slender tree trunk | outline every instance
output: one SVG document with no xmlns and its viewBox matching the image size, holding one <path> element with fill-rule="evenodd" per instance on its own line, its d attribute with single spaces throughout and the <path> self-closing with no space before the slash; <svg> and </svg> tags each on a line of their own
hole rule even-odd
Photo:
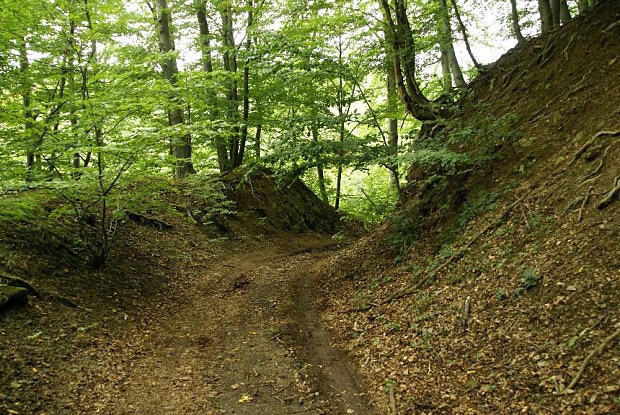
<svg viewBox="0 0 620 415">
<path fill-rule="evenodd" d="M 228 148 L 230 160 L 230 167 L 234 168 L 238 166 L 239 146 L 240 133 L 238 124 L 239 118 L 238 86 L 236 77 L 237 69 L 236 45 L 234 40 L 232 10 L 231 5 L 227 5 L 220 11 L 222 22 L 222 30 L 223 46 L 224 50 L 222 55 L 224 68 L 230 75 L 228 98 L 228 112 L 229 120 L 232 124 Z"/>
<path fill-rule="evenodd" d="M 474 56 L 470 45 L 469 38 L 467 31 L 462 19 L 456 0 L 451 0 L 451 1 L 455 15 L 459 24 L 459 28 L 462 35 L 465 46 L 469 56 L 472 62 L 477 69 L 480 69 L 481 66 Z"/>
<path fill-rule="evenodd" d="M 584 13 L 588 8 L 589 10 L 590 5 L 588 0 L 578 0 L 578 10 L 580 14 Z"/>
<path fill-rule="evenodd" d="M 211 41 L 211 35 L 208 23 L 205 2 L 204 0 L 194 0 L 194 6 L 199 27 L 200 37 L 201 60 L 203 71 L 207 73 L 213 73 L 213 65 Z M 218 165 L 220 172 L 224 172 L 230 170 L 230 163 L 226 139 L 223 135 L 215 131 L 214 136 L 214 143 L 217 154 Z M 211 106 L 211 116 L 217 119 L 219 116 L 215 94 L 210 91 L 207 92 Z"/>
<path fill-rule="evenodd" d="M 549 0 L 551 11 L 553 26 L 554 30 L 560 27 L 560 0 Z"/>
<path fill-rule="evenodd" d="M 83 0 L 84 11 L 86 18 L 86 25 L 91 35 L 90 48 L 86 62 L 84 62 L 80 70 L 81 76 L 81 93 L 82 109 L 86 107 L 85 102 L 89 99 L 88 84 L 89 75 L 88 70 L 97 62 L 97 50 L 96 35 L 93 26 L 88 0 Z M 92 153 L 89 150 L 84 157 L 79 151 L 74 154 L 73 165 L 76 169 L 80 167 L 83 161 L 83 167 L 87 167 Z M 95 121 L 93 128 L 97 137 L 103 137 L 101 126 Z M 78 120 L 73 111 L 71 118 L 71 123 L 75 130 L 78 123 Z M 73 173 L 75 177 L 80 177 L 77 171 Z M 71 77 L 72 82 L 74 82 L 73 77 Z"/>
<path fill-rule="evenodd" d="M 559 17 L 561 24 L 565 24 L 569 21 L 570 21 L 572 17 L 571 16 L 570 11 L 568 7 L 567 0 L 561 0 L 560 3 Z"/>
<path fill-rule="evenodd" d="M 398 143 L 399 139 L 398 134 L 398 121 L 395 116 L 398 110 L 398 106 L 396 92 L 396 82 L 394 72 L 391 71 L 388 63 L 386 82 L 387 91 L 388 131 L 388 144 L 389 154 L 395 158 L 398 156 Z M 390 182 L 399 193 L 400 197 L 400 185 L 398 169 L 398 165 L 395 161 L 390 163 L 388 167 L 389 173 L 389 178 Z"/>
<path fill-rule="evenodd" d="M 325 180 L 323 163 L 319 161 L 317 164 L 317 173 L 319 188 L 320 197 L 325 203 L 329 203 L 326 187 Z M 318 143 L 319 139 L 319 134 L 318 125 L 315 119 L 311 125 L 312 142 Z"/>
<path fill-rule="evenodd" d="M 538 0 L 538 8 L 540 17 L 541 25 L 541 32 L 545 33 L 553 28 L 553 21 L 552 12 L 549 0 Z"/>
<path fill-rule="evenodd" d="M 169 98 L 172 108 L 168 110 L 168 123 L 172 127 L 185 125 L 183 110 L 179 102 L 178 94 L 176 90 L 178 85 L 178 72 L 177 60 L 172 54 L 175 49 L 174 41 L 172 37 L 170 11 L 166 0 L 155 0 L 157 15 L 159 45 L 162 53 L 166 54 L 166 56 L 161 64 L 163 75 L 170 84 L 172 88 Z M 191 136 L 188 134 L 177 133 L 171 140 L 171 152 L 175 159 L 174 176 L 181 179 L 190 173 L 195 173 L 191 160 Z"/>
<path fill-rule="evenodd" d="M 260 122 L 256 127 L 255 139 L 254 144 L 254 153 L 257 160 L 261 159 L 261 141 L 262 125 Z"/>
<path fill-rule="evenodd" d="M 521 31 L 519 20 L 519 15 L 517 5 L 517 0 L 510 0 L 511 6 L 511 18 L 513 30 L 518 43 L 521 43 L 525 41 L 525 39 Z"/>
<path fill-rule="evenodd" d="M 440 61 L 442 77 L 442 89 L 444 93 L 449 93 L 452 89 L 453 84 L 452 83 L 452 74 L 450 68 L 450 66 L 446 49 L 440 44 Z"/>
<path fill-rule="evenodd" d="M 250 62 L 248 57 L 244 63 L 243 80 L 243 120 L 240 143 L 239 144 L 239 154 L 237 158 L 237 162 L 235 167 L 241 166 L 243 162 L 248 134 L 250 103 L 249 92 L 250 94 L 249 86 L 250 70 L 249 66 Z M 250 54 L 252 43 L 251 29 L 253 24 L 253 0 L 248 0 L 248 9 L 246 39 L 246 52 Z"/>
<path fill-rule="evenodd" d="M 211 35 L 207 19 L 206 8 L 205 4 L 203 0 L 195 0 L 194 5 L 196 12 L 197 19 L 199 27 L 200 38 L 201 60 L 203 71 L 207 73 L 212 73 L 213 69 L 211 43 Z"/>
<path fill-rule="evenodd" d="M 338 49 L 339 57 L 339 84 L 338 89 L 337 104 L 339 120 L 339 142 L 344 144 L 345 138 L 345 122 L 344 99 L 344 82 L 342 70 L 343 55 L 342 42 L 342 38 L 339 37 Z M 340 206 L 341 190 L 343 167 L 342 154 L 338 163 L 335 200 L 334 207 L 337 211 Z"/>
<path fill-rule="evenodd" d="M 453 45 L 452 29 L 450 23 L 450 15 L 446 0 L 440 0 L 440 22 L 441 42 L 445 51 L 455 85 L 458 88 L 463 88 L 466 84 L 460 66 L 457 59 Z"/>
<path fill-rule="evenodd" d="M 28 58 L 26 41 L 22 37 L 19 41 L 20 72 L 22 79 L 22 100 L 24 123 L 24 137 L 26 150 L 26 164 L 28 173 L 26 178 L 31 179 L 32 173 L 35 163 L 35 156 L 32 147 L 34 145 L 33 128 L 34 121 L 31 108 L 31 104 L 32 84 L 29 72 L 30 64 Z"/>
</svg>

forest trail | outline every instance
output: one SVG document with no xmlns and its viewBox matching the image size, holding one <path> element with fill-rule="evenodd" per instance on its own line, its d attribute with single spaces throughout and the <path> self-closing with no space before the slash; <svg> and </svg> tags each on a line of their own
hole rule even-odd
<svg viewBox="0 0 620 415">
<path fill-rule="evenodd" d="M 81 410 L 85 413 L 147 414 L 294 414 L 371 414 L 368 401 L 346 354 L 331 347 L 329 334 L 320 326 L 315 301 L 320 289 L 317 270 L 322 261 L 334 255 L 332 239 L 311 237 L 305 240 L 297 236 L 298 240 L 246 242 L 230 251 L 200 253 L 198 261 L 192 262 L 191 279 L 176 278 L 177 287 L 142 312 L 149 315 L 142 327 L 136 327 L 131 334 L 108 348 L 93 374 L 79 389 Z"/>
</svg>

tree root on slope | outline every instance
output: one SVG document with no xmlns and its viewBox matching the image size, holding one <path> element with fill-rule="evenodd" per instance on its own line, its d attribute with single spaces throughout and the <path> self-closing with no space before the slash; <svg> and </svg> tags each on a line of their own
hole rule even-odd
<svg viewBox="0 0 620 415">
<path fill-rule="evenodd" d="M 591 360 L 597 355 L 602 354 L 602 353 L 610 343 L 620 336 L 620 328 L 613 333 L 613 334 L 606 338 L 591 352 L 587 355 L 579 369 L 577 373 L 573 378 L 569 384 L 564 390 L 564 393 L 569 393 L 574 387 L 578 382 L 582 376 L 585 369 Z"/>
<path fill-rule="evenodd" d="M 594 142 L 599 138 L 605 136 L 611 136 L 613 137 L 620 136 L 620 129 L 615 131 L 599 131 L 578 150 L 574 155 L 572 159 L 568 165 L 572 165 L 579 157 L 585 153 Z"/>
<path fill-rule="evenodd" d="M 620 176 L 616 176 L 614 180 L 614 185 L 613 187 L 607 194 L 597 205 L 597 209 L 599 209 L 599 210 L 604 208 L 613 202 L 620 192 Z"/>
</svg>

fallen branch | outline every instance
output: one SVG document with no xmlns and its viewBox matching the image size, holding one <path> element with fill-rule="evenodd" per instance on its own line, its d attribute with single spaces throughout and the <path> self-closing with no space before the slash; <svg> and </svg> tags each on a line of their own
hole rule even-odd
<svg viewBox="0 0 620 415">
<path fill-rule="evenodd" d="M 613 201 L 620 192 L 620 176 L 616 176 L 614 180 L 614 186 L 607 194 L 597 205 L 597 209 L 599 209 L 599 210 L 604 208 L 608 205 L 613 202 Z"/>
<path fill-rule="evenodd" d="M 13 276 L 5 275 L 3 274 L 0 278 L 7 281 L 7 285 L 24 288 L 29 292 L 29 294 L 38 298 L 42 298 L 42 296 L 38 290 L 34 288 L 32 284 L 25 280 L 21 278 Z"/>
<path fill-rule="evenodd" d="M 610 343 L 620 336 L 620 328 L 613 333 L 613 334 L 606 338 L 591 352 L 587 355 L 577 373 L 573 378 L 569 384 L 564 390 L 564 393 L 568 393 L 578 382 L 582 376 L 585 369 L 591 360 L 596 356 L 602 353 Z"/>
<path fill-rule="evenodd" d="M 615 131 L 599 131 L 578 150 L 574 155 L 569 165 L 572 165 L 581 155 L 587 151 L 590 146 L 600 137 L 605 136 L 610 136 L 614 137 L 616 136 L 620 136 L 620 130 Z"/>
<path fill-rule="evenodd" d="M 173 226 L 161 220 L 154 218 L 149 217 L 138 213 L 127 211 L 126 213 L 128 218 L 133 221 L 137 223 L 155 228 L 160 230 L 169 229 L 173 228 Z"/>
<path fill-rule="evenodd" d="M 477 240 L 503 220 L 505 216 L 527 196 L 531 192 L 528 190 L 515 201 L 505 208 L 503 212 L 479 232 L 456 252 L 444 262 L 436 267 L 414 285 L 396 292 L 384 300 L 369 303 L 365 306 L 355 308 L 342 311 L 341 313 L 364 312 L 369 310 L 377 306 L 391 303 L 392 301 L 406 297 L 414 293 L 424 284 L 434 278 L 438 272 L 442 270 L 454 261 L 462 257 L 473 243 L 474 244 Z"/>
</svg>

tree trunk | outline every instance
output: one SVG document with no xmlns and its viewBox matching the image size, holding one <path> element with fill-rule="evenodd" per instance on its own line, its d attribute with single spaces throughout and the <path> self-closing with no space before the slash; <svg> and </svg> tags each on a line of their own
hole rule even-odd
<svg viewBox="0 0 620 415">
<path fill-rule="evenodd" d="M 254 144 L 254 151 L 256 159 L 259 160 L 261 157 L 261 141 L 262 125 L 260 122 L 256 127 L 255 139 Z"/>
<path fill-rule="evenodd" d="M 203 71 L 207 73 L 213 73 L 213 65 L 211 41 L 211 35 L 207 19 L 205 0 L 195 0 L 194 5 L 199 28 L 200 38 L 201 60 Z M 216 131 L 214 134 L 214 145 L 216 149 L 219 172 L 225 172 L 230 170 L 230 162 L 228 152 L 228 146 L 226 142 L 226 138 Z M 218 118 L 219 112 L 217 109 L 217 101 L 214 93 L 208 90 L 207 95 L 212 107 L 211 112 L 211 117 Z"/>
<path fill-rule="evenodd" d="M 342 37 L 339 37 L 338 49 L 339 55 L 339 82 L 337 100 L 337 105 L 339 121 L 339 142 L 344 144 L 345 138 L 345 122 L 344 99 L 344 82 L 342 70 L 343 54 L 342 41 Z M 342 155 L 341 154 L 338 166 L 334 209 L 338 210 L 340 206 L 341 190 L 343 167 Z"/>
<path fill-rule="evenodd" d="M 178 68 L 176 59 L 172 54 L 175 49 L 174 41 L 172 37 L 171 28 L 171 18 L 170 11 L 167 4 L 167 0 L 155 0 L 157 15 L 159 45 L 161 52 L 166 55 L 161 64 L 163 75 L 170 84 L 172 88 L 169 96 L 170 104 L 172 108 L 168 110 L 168 120 L 169 126 L 174 127 L 184 125 L 184 117 L 183 110 L 179 102 L 178 94 L 176 90 L 178 85 Z M 191 160 L 191 138 L 190 134 L 176 133 L 171 140 L 171 153 L 175 159 L 174 174 L 175 178 L 182 178 L 191 173 L 195 173 Z"/>
<path fill-rule="evenodd" d="M 525 41 L 525 39 L 521 31 L 519 21 L 519 15 L 517 5 L 517 0 L 510 0 L 511 4 L 511 18 L 513 30 L 518 43 L 521 43 Z"/>
<path fill-rule="evenodd" d="M 584 13 L 588 8 L 589 10 L 590 5 L 588 0 L 578 0 L 578 10 L 580 14 Z"/>
<path fill-rule="evenodd" d="M 553 28 L 556 29 L 560 27 L 560 0 L 550 0 L 551 15 L 552 15 Z"/>
<path fill-rule="evenodd" d="M 387 75 L 386 79 L 387 93 L 388 128 L 388 146 L 389 154 L 395 158 L 398 156 L 398 143 L 399 139 L 398 134 L 398 121 L 395 116 L 395 115 L 398 110 L 398 106 L 396 92 L 396 82 L 394 72 L 390 70 L 389 65 L 387 65 Z M 399 193 L 400 196 L 400 186 L 398 170 L 398 165 L 395 161 L 388 164 L 389 176 L 390 182 Z"/>
<path fill-rule="evenodd" d="M 249 90 L 249 84 L 250 70 L 249 68 L 250 62 L 248 57 L 244 63 L 243 80 L 243 121 L 240 141 L 236 166 L 235 167 L 241 166 L 243 162 L 248 134 L 250 105 Z M 249 55 L 252 45 L 251 29 L 253 24 L 253 4 L 252 0 L 248 0 L 248 10 L 246 38 L 246 51 Z"/>
<path fill-rule="evenodd" d="M 443 116 L 442 111 L 431 108 L 428 98 L 422 93 L 417 82 L 415 58 L 416 50 L 412 31 L 404 4 L 404 0 L 394 0 L 394 8 L 390 5 L 389 0 L 380 0 L 383 14 L 387 24 L 388 37 L 394 52 L 392 58 L 397 88 L 401 100 L 404 104 L 407 112 L 419 120 L 435 120 Z"/>
<path fill-rule="evenodd" d="M 319 188 L 320 197 L 325 203 L 329 203 L 326 187 L 325 180 L 323 163 L 319 161 L 317 163 L 317 173 Z M 316 120 L 312 122 L 311 128 L 312 140 L 314 143 L 318 143 L 319 139 L 319 135 L 318 126 Z"/>
<path fill-rule="evenodd" d="M 448 58 L 447 52 L 444 47 L 440 44 L 440 61 L 442 77 L 442 89 L 444 93 L 449 93 L 452 89 L 453 84 L 452 83 L 452 75 L 450 70 L 450 66 Z"/>
<path fill-rule="evenodd" d="M 201 60 L 203 71 L 209 73 L 213 73 L 212 53 L 210 39 L 211 41 L 211 36 L 207 19 L 206 8 L 205 4 L 203 0 L 195 0 L 194 5 L 199 27 L 200 38 Z"/>
<path fill-rule="evenodd" d="M 560 3 L 560 8 L 559 15 L 560 21 L 562 24 L 566 24 L 567 22 L 571 20 L 571 16 L 570 11 L 568 7 L 567 0 L 561 0 Z"/>
<path fill-rule="evenodd" d="M 232 131 L 229 136 L 228 149 L 230 164 L 231 169 L 238 166 L 239 144 L 240 133 L 238 124 L 239 118 L 238 86 L 236 77 L 237 69 L 236 45 L 234 40 L 232 10 L 231 5 L 227 5 L 220 11 L 222 23 L 222 41 L 224 50 L 222 55 L 224 68 L 230 75 L 228 97 L 228 116 L 232 126 Z"/>
<path fill-rule="evenodd" d="M 455 85 L 458 89 L 467 86 L 464 78 L 454 50 L 453 43 L 452 31 L 450 23 L 450 15 L 446 0 L 440 0 L 440 24 L 441 42 L 445 51 Z"/>
<path fill-rule="evenodd" d="M 553 20 L 551 8 L 549 0 L 538 0 L 538 8 L 540 17 L 541 25 L 541 32 L 545 33 L 553 28 Z"/>
<path fill-rule="evenodd" d="M 469 41 L 469 37 L 465 26 L 461 17 L 459 9 L 456 0 L 451 0 L 451 1 L 455 15 L 459 24 L 459 28 L 463 37 L 463 40 L 465 44 L 466 49 L 471 60 L 474 65 L 479 70 L 481 67 L 479 63 L 473 54 Z"/>
<path fill-rule="evenodd" d="M 33 123 L 34 121 L 31 106 L 32 83 L 30 78 L 29 69 L 30 65 L 27 53 L 27 47 L 25 39 L 21 38 L 19 42 L 20 73 L 22 78 L 22 100 L 24 123 L 24 137 L 26 150 L 26 164 L 28 173 L 26 178 L 31 179 L 32 172 L 35 164 L 35 156 L 32 147 L 34 145 L 33 128 Z"/>
</svg>

